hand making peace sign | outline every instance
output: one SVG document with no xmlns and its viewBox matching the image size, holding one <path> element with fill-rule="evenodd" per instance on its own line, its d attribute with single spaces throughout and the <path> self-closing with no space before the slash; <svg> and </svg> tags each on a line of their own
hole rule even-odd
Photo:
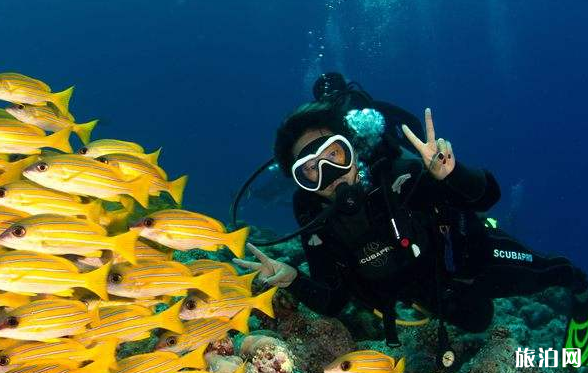
<svg viewBox="0 0 588 373">
<path fill-rule="evenodd" d="M 404 133 L 409 140 L 420 153 L 426 166 L 434 177 L 439 180 L 443 180 L 448 175 L 452 172 L 455 166 L 455 157 L 453 153 L 452 147 L 450 142 L 443 139 L 444 138 L 435 139 L 435 132 L 430 107 L 425 110 L 426 134 L 426 143 L 424 143 L 412 132 L 408 126 L 402 124 L 402 129 Z"/>
<path fill-rule="evenodd" d="M 260 262 L 256 262 L 239 259 L 237 258 L 233 259 L 233 262 L 244 268 L 259 271 L 258 279 L 264 283 L 273 286 L 284 288 L 290 285 L 297 275 L 297 270 L 289 265 L 270 258 L 252 244 L 247 242 L 246 246 Z"/>
</svg>

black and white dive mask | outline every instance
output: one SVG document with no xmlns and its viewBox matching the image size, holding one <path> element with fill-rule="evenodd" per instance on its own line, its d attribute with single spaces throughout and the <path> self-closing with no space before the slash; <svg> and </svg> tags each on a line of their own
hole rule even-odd
<svg viewBox="0 0 588 373">
<path fill-rule="evenodd" d="M 353 149 L 350 143 L 344 136 L 338 135 L 324 136 L 312 141 L 302 149 L 296 161 L 292 167 L 292 174 L 294 179 L 299 186 L 304 189 L 312 192 L 326 189 L 329 185 L 342 176 L 348 173 L 352 166 L 354 161 L 354 154 Z"/>
</svg>

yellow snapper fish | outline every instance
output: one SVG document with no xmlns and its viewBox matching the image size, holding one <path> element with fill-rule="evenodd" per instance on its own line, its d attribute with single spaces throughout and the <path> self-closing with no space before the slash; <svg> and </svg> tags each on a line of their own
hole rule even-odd
<svg viewBox="0 0 588 373">
<path fill-rule="evenodd" d="M 82 363 L 86 361 L 94 361 L 100 359 L 111 359 L 113 368 L 117 367 L 112 358 L 116 354 L 117 340 L 112 340 L 98 344 L 91 348 L 87 348 L 82 344 L 70 338 L 60 338 L 55 341 L 49 342 L 42 342 L 34 341 L 21 343 L 0 351 L 0 373 L 4 373 L 24 366 L 37 364 L 41 362 L 49 364 L 53 364 L 57 363 L 70 369 L 79 368 Z"/>
<path fill-rule="evenodd" d="M 88 311 L 87 306 L 83 303 L 76 300 L 54 299 L 48 300 L 38 300 L 17 308 L 0 317 L 0 337 L 10 338 L 22 340 L 43 341 L 50 341 L 61 337 L 79 334 L 86 330 L 86 325 L 98 319 L 98 311 Z"/>
<path fill-rule="evenodd" d="M 73 152 L 69 141 L 69 137 L 71 132 L 71 128 L 67 128 L 46 137 L 45 131 L 35 126 L 29 125 L 16 120 L 4 119 L 0 119 L 0 153 L 29 154 L 41 154 L 41 148 L 48 147 L 54 148 L 67 153 Z"/>
<path fill-rule="evenodd" d="M 346 354 L 338 358 L 327 366 L 324 370 L 325 373 L 344 373 L 348 372 L 353 373 L 403 373 L 405 368 L 405 359 L 401 358 L 399 361 L 378 351 L 370 350 L 362 350 Z"/>
<path fill-rule="evenodd" d="M 188 268 L 179 262 L 169 261 L 165 262 L 143 261 L 134 265 L 127 263 L 120 263 L 113 266 L 108 277 L 108 292 L 113 295 L 134 298 L 150 298 L 163 295 L 180 296 L 185 296 L 188 289 L 196 289 L 216 299 L 220 298 L 219 282 L 221 274 L 220 270 L 214 271 L 198 276 L 193 276 Z"/>
<path fill-rule="evenodd" d="M 0 245 L 17 250 L 25 250 L 55 255 L 72 254 L 89 257 L 100 257 L 103 250 L 114 251 L 125 257 L 132 263 L 136 263 L 134 252 L 135 243 L 138 237 L 137 232 L 131 231 L 115 236 L 108 236 L 105 228 L 89 220 L 53 214 L 41 214 L 24 218 L 15 222 L 0 235 Z"/>
<path fill-rule="evenodd" d="M 0 73 L 0 100 L 7 101 L 13 103 L 29 104 L 41 106 L 45 106 L 47 102 L 53 103 L 59 111 L 67 115 L 69 103 L 73 90 L 73 86 L 64 91 L 56 93 L 52 93 L 51 88 L 45 83 L 39 80 L 17 73 Z"/>
<path fill-rule="evenodd" d="M 274 313 L 272 303 L 273 296 L 277 290 L 276 286 L 254 297 L 249 297 L 245 295 L 237 289 L 223 288 L 221 286 L 222 296 L 219 300 L 205 299 L 199 295 L 193 294 L 189 295 L 183 302 L 183 306 L 179 317 L 184 320 L 189 320 L 206 318 L 223 317 L 232 318 L 240 311 L 246 308 L 256 308 L 270 317 L 274 318 Z"/>
<path fill-rule="evenodd" d="M 149 194 L 153 196 L 159 196 L 161 192 L 165 192 L 169 193 L 177 204 L 181 204 L 185 187 L 188 179 L 187 174 L 173 181 L 167 181 L 167 176 L 161 168 L 152 164 L 145 160 L 133 155 L 125 154 L 108 154 L 95 158 L 99 161 L 116 167 L 124 174 L 130 177 L 137 177 L 143 175 L 147 175 L 151 176 L 151 182 L 149 190 Z"/>
<path fill-rule="evenodd" d="M 0 205 L 0 232 L 3 232 L 11 226 L 14 222 L 22 219 L 30 215 L 27 213 L 9 208 Z"/>
<path fill-rule="evenodd" d="M 6 109 L 7 112 L 22 122 L 39 127 L 44 130 L 52 132 L 57 132 L 65 128 L 71 128 L 73 132 L 77 134 L 83 144 L 87 144 L 90 140 L 91 133 L 99 120 L 94 120 L 86 123 L 78 124 L 74 123 L 69 117 L 56 110 L 50 106 L 37 106 L 25 104 L 16 104 Z"/>
<path fill-rule="evenodd" d="M 92 200 L 88 198 L 57 191 L 44 187 L 29 180 L 19 180 L 9 183 L 3 184 L 0 188 L 0 205 L 20 211 L 25 212 L 30 215 L 47 214 L 55 214 L 74 217 L 85 217 L 94 222 L 105 225 L 108 225 L 121 219 L 125 219 L 131 213 L 128 211 L 109 211 L 105 210 L 101 200 L 97 199 Z"/>
<path fill-rule="evenodd" d="M 6 291 L 24 295 L 34 295 L 39 293 L 63 296 L 72 296 L 74 287 L 81 287 L 89 290 L 104 299 L 108 299 L 106 280 L 110 267 L 110 263 L 91 272 L 79 273 L 76 266 L 65 258 L 44 254 L 26 251 L 9 251 L 0 254 L 0 289 Z"/>
<path fill-rule="evenodd" d="M 188 211 L 176 209 L 169 209 L 155 212 L 144 218 L 134 225 L 132 229 L 139 230 L 140 236 L 177 250 L 185 251 L 197 248 L 209 251 L 215 251 L 220 247 L 226 245 L 237 257 L 242 258 L 244 254 L 244 247 L 249 231 L 248 227 L 229 233 L 225 233 L 224 228 L 218 221 L 200 214 Z"/>
<path fill-rule="evenodd" d="M 10 292 L 2 292 L 0 295 L 0 307 L 6 307 L 12 309 L 17 308 L 26 304 L 31 301 L 28 295 L 19 294 Z"/>
<path fill-rule="evenodd" d="M 23 170 L 24 177 L 43 186 L 63 192 L 77 195 L 97 197 L 108 201 L 121 202 L 121 196 L 129 195 L 139 202 L 143 207 L 147 207 L 149 202 L 149 192 L 150 178 L 146 176 L 141 176 L 132 180 L 128 179 L 116 168 L 100 162 L 94 159 L 72 154 L 65 154 L 46 157 Z"/>
<path fill-rule="evenodd" d="M 236 288 L 240 289 L 245 296 L 251 296 L 252 294 L 251 290 L 253 281 L 258 272 L 258 271 L 243 275 L 239 275 L 236 269 L 231 264 L 207 259 L 201 259 L 185 264 L 191 271 L 193 275 L 198 275 L 217 269 L 222 269 L 222 272 L 220 284 L 221 287 Z"/>
<path fill-rule="evenodd" d="M 150 337 L 150 330 L 157 328 L 161 328 L 169 330 L 179 334 L 184 333 L 184 326 L 178 316 L 182 305 L 180 301 L 164 311 L 154 315 L 150 309 L 136 305 L 109 307 L 99 308 L 99 321 L 91 326 L 92 327 L 85 332 L 73 338 L 86 346 L 93 342 L 110 339 L 117 339 L 121 342 L 142 340 Z"/>
<path fill-rule="evenodd" d="M 250 314 L 250 309 L 244 309 L 231 319 L 223 318 L 197 319 L 184 322 L 185 329 L 185 333 L 169 332 L 164 333 L 160 338 L 156 347 L 157 350 L 168 351 L 174 352 L 178 354 L 194 350 L 204 345 L 222 338 L 226 336 L 229 330 L 235 330 L 246 334 L 249 332 L 248 321 Z"/>
<path fill-rule="evenodd" d="M 202 347 L 187 354 L 180 356 L 172 352 L 159 351 L 131 356 L 122 360 L 118 361 L 118 369 L 112 371 L 115 373 L 142 373 L 146 372 L 153 373 L 174 373 L 179 371 L 184 368 L 193 368 L 201 371 L 206 368 L 206 362 L 204 356 L 204 352 L 207 346 Z"/>
<path fill-rule="evenodd" d="M 94 158 L 109 154 L 130 154 L 145 160 L 152 164 L 157 165 L 157 163 L 161 148 L 150 154 L 145 154 L 144 148 L 138 144 L 131 142 L 113 139 L 99 139 L 101 140 L 96 140 L 79 149 L 77 153 L 87 157 Z"/>
<path fill-rule="evenodd" d="M 38 155 L 33 155 L 23 159 L 13 162 L 0 163 L 0 170 L 2 171 L 0 174 L 0 185 L 2 185 L 16 181 L 22 178 L 22 173 L 24 169 L 32 164 L 38 160 Z"/>
</svg>

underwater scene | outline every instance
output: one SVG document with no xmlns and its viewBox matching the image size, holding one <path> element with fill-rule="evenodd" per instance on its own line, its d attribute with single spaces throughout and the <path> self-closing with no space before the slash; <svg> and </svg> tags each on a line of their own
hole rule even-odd
<svg viewBox="0 0 588 373">
<path fill-rule="evenodd" d="M 172 373 L 182 371 L 221 373 L 459 373 L 571 372 L 588 373 L 588 267 L 585 187 L 588 171 L 586 92 L 588 81 L 588 3 L 581 1 L 441 0 L 177 0 L 147 1 L 1 0 L 0 17 L 4 42 L 0 55 L 0 373 Z"/>
</svg>

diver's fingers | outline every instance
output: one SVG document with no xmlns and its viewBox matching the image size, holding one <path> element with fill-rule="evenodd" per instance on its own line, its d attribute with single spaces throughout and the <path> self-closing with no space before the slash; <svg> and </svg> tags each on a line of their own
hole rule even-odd
<svg viewBox="0 0 588 373">
<path fill-rule="evenodd" d="M 412 131 L 408 126 L 403 124 L 402 129 L 405 135 L 408 139 L 418 151 L 422 154 L 422 150 L 425 145 L 422 142 Z"/>
<path fill-rule="evenodd" d="M 265 283 L 268 284 L 272 286 L 278 282 L 281 281 L 283 276 L 286 272 L 285 268 L 280 268 L 274 275 L 266 277 L 264 280 Z"/>
<path fill-rule="evenodd" d="M 445 161 L 445 158 L 447 154 L 447 142 L 442 138 L 441 138 L 437 140 L 438 153 L 443 154 L 439 156 L 440 160 Z"/>
<path fill-rule="evenodd" d="M 244 260 L 236 258 L 235 257 L 232 261 L 236 264 L 244 268 L 255 270 L 259 270 L 262 266 L 262 264 L 260 263 L 249 261 Z"/>
<path fill-rule="evenodd" d="M 252 244 L 248 242 L 246 245 L 247 247 L 253 254 L 261 263 L 264 266 L 270 267 L 271 265 L 269 257 Z"/>
<path fill-rule="evenodd" d="M 435 141 L 435 133 L 432 116 L 431 109 L 426 107 L 425 112 L 426 132 L 426 143 L 430 143 Z"/>
</svg>

